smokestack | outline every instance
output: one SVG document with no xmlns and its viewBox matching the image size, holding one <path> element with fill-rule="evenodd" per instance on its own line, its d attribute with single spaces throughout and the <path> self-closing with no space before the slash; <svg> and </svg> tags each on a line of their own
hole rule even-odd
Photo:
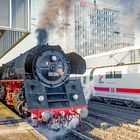
<svg viewBox="0 0 140 140">
<path fill-rule="evenodd" d="M 37 35 L 37 39 L 38 43 L 37 41 L 38 45 L 43 45 L 47 44 L 48 40 L 48 34 L 47 29 L 43 28 L 38 28 L 36 31 Z"/>
</svg>

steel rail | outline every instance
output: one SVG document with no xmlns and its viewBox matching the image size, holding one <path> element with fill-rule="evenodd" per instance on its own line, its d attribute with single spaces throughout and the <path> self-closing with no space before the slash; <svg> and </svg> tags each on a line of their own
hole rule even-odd
<svg viewBox="0 0 140 140">
<path fill-rule="evenodd" d="M 75 135 L 76 136 L 82 139 L 83 140 L 96 140 L 98 139 L 92 138 L 91 138 L 79 132 L 78 132 L 75 130 L 65 126 L 67 129 L 69 131 Z"/>
</svg>

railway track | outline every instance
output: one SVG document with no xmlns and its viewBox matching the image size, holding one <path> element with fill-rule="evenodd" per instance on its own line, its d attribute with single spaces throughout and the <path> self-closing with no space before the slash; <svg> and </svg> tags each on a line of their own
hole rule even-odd
<svg viewBox="0 0 140 140">
<path fill-rule="evenodd" d="M 96 102 L 90 101 L 89 104 L 90 115 L 98 115 L 98 113 L 100 118 L 100 116 L 108 119 L 112 119 L 116 121 L 117 123 L 117 120 L 120 124 L 121 122 L 124 123 L 130 123 L 132 124 L 138 121 L 139 119 L 140 121 L 140 111 L 139 109 L 124 107 L 125 106 L 110 105 L 98 102 Z"/>
<path fill-rule="evenodd" d="M 94 113 L 89 113 L 92 115 L 98 114 L 96 115 L 101 116 L 105 118 L 107 118 L 109 119 L 110 118 L 117 121 L 116 122 L 118 121 L 119 123 L 123 122 L 121 123 L 133 123 L 137 121 L 140 117 L 139 118 L 134 116 L 129 116 L 131 115 L 127 114 L 127 117 L 125 113 L 121 113 L 114 111 L 111 110 L 111 111 L 107 109 L 103 109 L 103 110 L 100 108 L 97 107 L 89 110 L 94 111 Z"/>
<path fill-rule="evenodd" d="M 107 105 L 102 103 L 98 103 L 90 101 L 89 104 L 89 113 L 88 117 L 84 120 L 81 121 L 81 126 L 75 129 L 67 128 L 69 132 L 68 135 L 69 138 L 71 136 L 69 135 L 74 135 L 72 139 L 75 140 L 109 140 L 107 139 L 114 140 L 140 140 L 140 127 L 135 125 L 134 126 L 134 122 L 140 118 L 140 116 L 138 112 L 136 111 L 139 109 L 127 109 L 129 108 L 113 105 Z M 107 127 L 104 127 L 103 123 L 106 123 Z M 70 139 L 65 139 L 68 140 Z"/>
<path fill-rule="evenodd" d="M 68 127 L 67 126 L 68 131 L 76 136 L 82 140 L 98 140 L 95 138 L 91 138 L 75 130 Z"/>
<path fill-rule="evenodd" d="M 92 110 L 90 111 L 95 113 L 94 114 L 97 112 L 101 114 L 99 115 L 104 114 L 110 116 L 108 117 L 109 119 L 111 115 L 112 117 L 116 117 L 116 120 L 118 120 L 118 117 L 120 121 L 122 119 L 123 122 L 126 123 L 133 123 L 137 122 L 140 118 L 140 114 L 139 112 L 140 110 L 131 108 L 130 110 L 128 109 L 126 108 L 128 107 L 122 107 L 122 109 L 119 105 L 119 107 L 114 105 L 107 105 L 103 103 L 91 102 L 89 102 L 89 110 Z M 135 112 L 136 111 L 138 112 Z"/>
<path fill-rule="evenodd" d="M 123 112 L 129 114 L 131 114 L 131 116 L 133 112 L 133 115 L 139 116 L 140 116 L 140 109 L 135 108 L 131 108 L 124 106 L 109 104 L 104 103 L 100 102 L 90 101 L 88 102 L 90 107 L 94 106 L 92 105 L 96 106 L 100 106 L 100 107 L 104 106 L 104 108 L 112 109 L 112 107 L 114 111 L 115 110 L 119 112 Z"/>
<path fill-rule="evenodd" d="M 98 102 L 89 101 L 89 114 L 87 118 L 85 119 L 86 121 L 94 126 L 91 132 L 90 133 L 91 135 L 102 140 L 109 140 L 107 139 L 116 140 L 140 140 L 140 127 L 139 125 L 135 125 L 135 122 L 139 120 L 140 118 L 140 110 L 138 109 L 129 108 L 122 106 L 106 104 Z"/>
<path fill-rule="evenodd" d="M 82 124 L 83 125 L 79 127 L 79 126 L 74 129 L 64 126 L 58 131 L 53 131 L 47 128 L 47 126 L 43 125 L 39 125 L 36 127 L 35 128 L 36 130 L 46 137 L 47 137 L 48 140 L 63 140 L 61 139 L 68 140 L 98 140 L 96 139 L 92 136 L 89 133 L 90 129 L 91 130 L 96 126 L 94 126 L 91 124 L 85 121 L 80 120 L 82 121 L 78 124 Z M 85 125 L 86 125 L 88 126 L 85 127 Z M 88 129 L 89 131 L 87 131 Z M 83 128 L 84 127 L 84 130 Z M 50 135 L 51 134 L 53 135 Z"/>
</svg>

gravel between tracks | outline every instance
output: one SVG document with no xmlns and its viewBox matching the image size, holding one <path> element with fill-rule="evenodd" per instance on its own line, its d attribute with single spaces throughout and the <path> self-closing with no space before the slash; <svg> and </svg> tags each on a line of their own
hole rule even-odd
<svg viewBox="0 0 140 140">
<path fill-rule="evenodd" d="M 101 103 L 92 102 L 90 101 L 89 105 L 90 115 L 84 120 L 88 122 L 89 122 L 95 126 L 97 127 L 95 128 L 94 128 L 88 133 L 91 135 L 101 140 L 140 140 L 140 127 L 138 126 L 140 123 L 140 110 L 136 109 L 133 110 L 132 108 L 130 109 L 126 107 L 117 106 L 113 105 L 109 105 Z M 103 127 L 102 128 L 102 124 L 104 124 L 107 126 Z M 117 122 L 118 120 L 118 124 L 113 122 Z M 99 113 L 98 111 L 99 108 Z M 127 117 L 128 115 L 128 119 Z M 136 123 L 137 125 L 135 125 Z M 135 121 L 137 122 L 134 122 Z"/>
</svg>

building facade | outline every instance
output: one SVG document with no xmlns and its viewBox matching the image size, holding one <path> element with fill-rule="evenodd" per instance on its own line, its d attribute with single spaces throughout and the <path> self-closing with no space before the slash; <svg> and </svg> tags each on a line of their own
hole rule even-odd
<svg viewBox="0 0 140 140">
<path fill-rule="evenodd" d="M 81 56 L 85 56 L 106 52 L 110 50 L 114 50 L 120 48 L 128 47 L 134 45 L 134 34 L 131 32 L 128 33 L 127 30 L 121 21 L 121 12 L 117 10 L 105 9 L 106 8 L 100 9 L 99 10 L 98 5 L 95 1 L 87 0 L 81 0 L 76 3 L 75 2 L 74 11 L 75 33 L 75 39 L 74 37 L 75 45 L 75 51 L 81 55 Z"/>
<path fill-rule="evenodd" d="M 6 54 L 13 48 L 22 40 L 27 36 L 30 34 L 30 18 L 31 12 L 30 14 L 31 7 L 30 9 L 31 4 L 31 0 L 0 0 L 0 59 Z"/>
<path fill-rule="evenodd" d="M 35 46 L 37 43 L 36 35 L 35 31 L 37 27 L 38 19 L 39 21 L 39 16 L 46 2 L 46 0 L 39 0 L 41 1 L 35 0 L 0 0 L 0 66 L 5 63 L 6 63 L 23 53 Z"/>
</svg>

